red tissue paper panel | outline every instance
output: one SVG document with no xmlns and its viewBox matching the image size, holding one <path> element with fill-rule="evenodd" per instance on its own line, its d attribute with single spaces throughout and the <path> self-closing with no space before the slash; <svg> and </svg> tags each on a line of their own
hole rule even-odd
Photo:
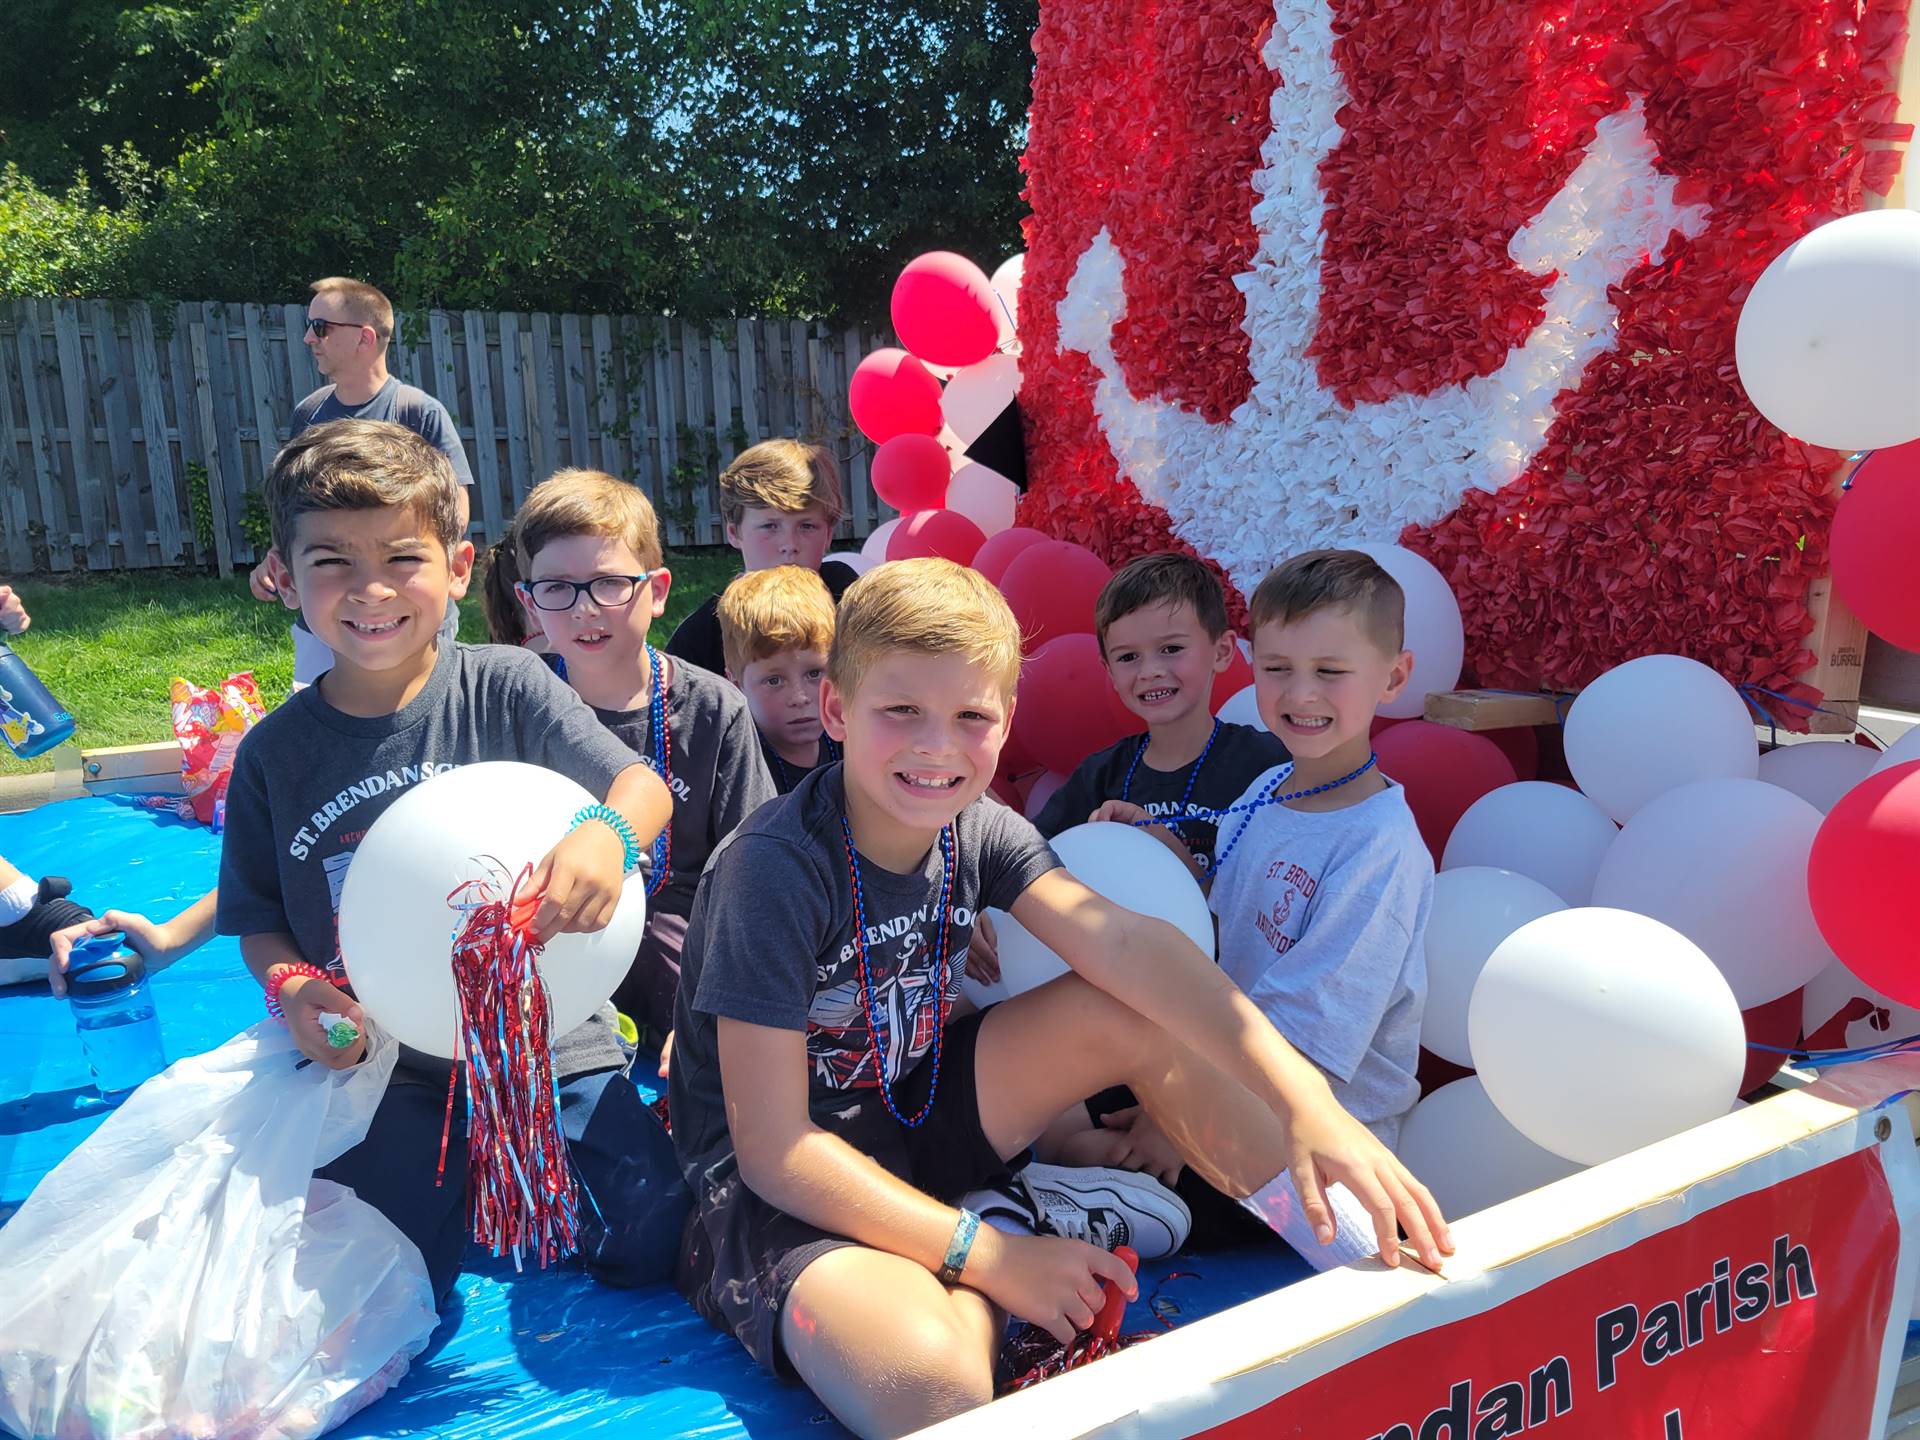
<svg viewBox="0 0 1920 1440">
<path fill-rule="evenodd" d="M 1905 40 L 1905 0 L 1685 0 L 1540 4 L 1525 0 L 1334 0 L 1332 57 L 1347 93 L 1317 179 L 1326 201 L 1317 326 L 1306 349 L 1319 384 L 1344 406 L 1378 405 L 1491 375 L 1538 322 L 1553 273 L 1532 274 L 1509 257 L 1508 242 L 1567 182 L 1603 119 L 1635 103 L 1677 200 L 1706 210 L 1692 238 L 1678 232 L 1606 294 L 1618 313 L 1614 341 L 1557 395 L 1545 436 L 1517 479 L 1497 489 L 1468 489 L 1451 511 L 1398 535 L 1448 574 L 1467 620 L 1469 673 L 1482 684 L 1579 686 L 1619 661 L 1658 649 L 1696 656 L 1734 679 L 1817 701 L 1794 677 L 1809 667 L 1807 586 L 1824 572 L 1836 455 L 1782 437 L 1747 404 L 1732 363 L 1737 307 L 1770 258 L 1817 223 L 1856 210 L 1892 182 L 1901 152 L 1866 142 L 1896 141 L 1894 78 Z M 1127 391 L 1222 425 L 1254 389 L 1242 282 L 1262 242 L 1252 216 L 1272 110 L 1295 102 L 1262 55 L 1275 24 L 1275 0 L 1184 0 L 1178 5 L 1049 0 L 1042 6 L 1028 153 L 1028 253 L 1020 313 L 1030 485 L 1020 520 L 1091 547 L 1112 563 L 1157 548 L 1193 549 L 1118 468 L 1092 401 L 1097 372 L 1084 353 L 1060 349 L 1058 308 L 1081 257 L 1103 228 L 1125 261 L 1125 308 L 1111 342 Z"/>
</svg>

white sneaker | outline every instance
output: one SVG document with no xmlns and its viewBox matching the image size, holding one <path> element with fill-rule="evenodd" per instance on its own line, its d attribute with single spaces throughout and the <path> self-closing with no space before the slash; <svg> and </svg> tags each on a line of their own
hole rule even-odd
<svg viewBox="0 0 1920 1440">
<path fill-rule="evenodd" d="M 1174 1253 L 1185 1243 L 1191 1228 L 1190 1208 L 1173 1191 L 1145 1173 L 1116 1168 L 1070 1167 L 1031 1163 L 1015 1176 L 1013 1185 L 1026 1194 L 1038 1232 L 1083 1240 L 1111 1251 L 1122 1244 L 1133 1249 L 1142 1260 L 1160 1259 Z"/>
</svg>

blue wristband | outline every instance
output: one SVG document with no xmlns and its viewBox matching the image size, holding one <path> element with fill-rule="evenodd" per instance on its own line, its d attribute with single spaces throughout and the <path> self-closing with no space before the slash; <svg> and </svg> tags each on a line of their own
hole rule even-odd
<svg viewBox="0 0 1920 1440">
<path fill-rule="evenodd" d="M 963 1208 L 949 1244 L 944 1261 L 937 1277 L 945 1285 L 957 1285 L 960 1281 L 981 1222 L 980 1216 L 973 1211 Z"/>
<path fill-rule="evenodd" d="M 621 841 L 623 848 L 623 873 L 631 873 L 639 863 L 641 850 L 632 827 L 618 811 L 603 803 L 597 803 L 582 808 L 574 817 L 568 833 L 587 822 L 597 820 L 609 827 Z"/>
</svg>

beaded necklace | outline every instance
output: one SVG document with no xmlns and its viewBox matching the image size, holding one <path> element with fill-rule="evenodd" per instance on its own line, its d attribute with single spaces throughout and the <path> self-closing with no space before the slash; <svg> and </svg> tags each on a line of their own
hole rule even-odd
<svg viewBox="0 0 1920 1440">
<path fill-rule="evenodd" d="M 950 822 L 940 832 L 939 841 L 942 857 L 942 877 L 937 925 L 936 1022 L 928 1058 L 932 1068 L 926 1101 L 914 1117 L 904 1116 L 894 1101 L 886 1075 L 882 1031 L 867 943 L 863 893 L 858 856 L 845 814 L 840 819 L 851 882 L 854 912 L 854 940 L 863 1005 L 868 1025 L 877 1086 L 885 1109 L 902 1127 L 919 1128 L 929 1117 L 938 1088 L 948 980 L 948 946 L 952 920 L 951 903 L 956 851 L 954 824 Z"/>
<path fill-rule="evenodd" d="M 1280 787 L 1292 773 L 1293 765 L 1289 764 L 1286 772 L 1276 780 L 1266 795 L 1216 811 L 1203 811 L 1184 817 L 1167 820 L 1150 819 L 1132 822 L 1137 826 L 1159 824 L 1175 827 L 1183 823 L 1211 821 L 1216 824 L 1231 815 L 1245 814 L 1229 842 L 1214 859 L 1212 869 L 1216 875 L 1249 826 L 1253 812 L 1268 806 L 1323 793 L 1343 786 L 1361 777 L 1377 765 L 1377 753 L 1370 752 L 1368 759 L 1360 766 L 1345 775 L 1320 785 L 1293 792 L 1279 793 Z"/>
<path fill-rule="evenodd" d="M 1182 795 L 1178 814 L 1185 816 L 1200 773 L 1220 732 L 1221 725 L 1216 717 L 1213 722 L 1206 744 L 1189 769 L 1186 784 Z M 1124 779 L 1121 800 L 1129 803 L 1132 782 L 1152 737 L 1150 733 L 1141 736 Z"/>
<path fill-rule="evenodd" d="M 650 748 L 649 757 L 672 799 L 672 762 L 670 730 L 667 721 L 667 677 L 665 664 L 649 642 L 646 646 L 652 700 L 649 708 Z M 671 817 L 653 844 L 651 855 L 652 869 L 644 892 L 650 899 L 666 885 L 671 872 Z"/>
</svg>

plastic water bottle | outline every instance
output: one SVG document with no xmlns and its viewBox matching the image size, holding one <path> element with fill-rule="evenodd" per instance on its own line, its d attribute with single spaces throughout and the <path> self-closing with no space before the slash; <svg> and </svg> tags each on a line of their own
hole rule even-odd
<svg viewBox="0 0 1920 1440">
<path fill-rule="evenodd" d="M 72 736 L 76 721 L 24 662 L 7 644 L 0 640 L 0 735 L 19 758 L 29 759 L 46 752 Z"/>
<path fill-rule="evenodd" d="M 67 971 L 68 996 L 79 1038 L 94 1077 L 96 1091 L 109 1103 L 117 1104 L 145 1081 L 166 1067 L 156 1013 L 141 957 L 121 946 L 121 935 L 106 935 L 74 946 Z"/>
</svg>

